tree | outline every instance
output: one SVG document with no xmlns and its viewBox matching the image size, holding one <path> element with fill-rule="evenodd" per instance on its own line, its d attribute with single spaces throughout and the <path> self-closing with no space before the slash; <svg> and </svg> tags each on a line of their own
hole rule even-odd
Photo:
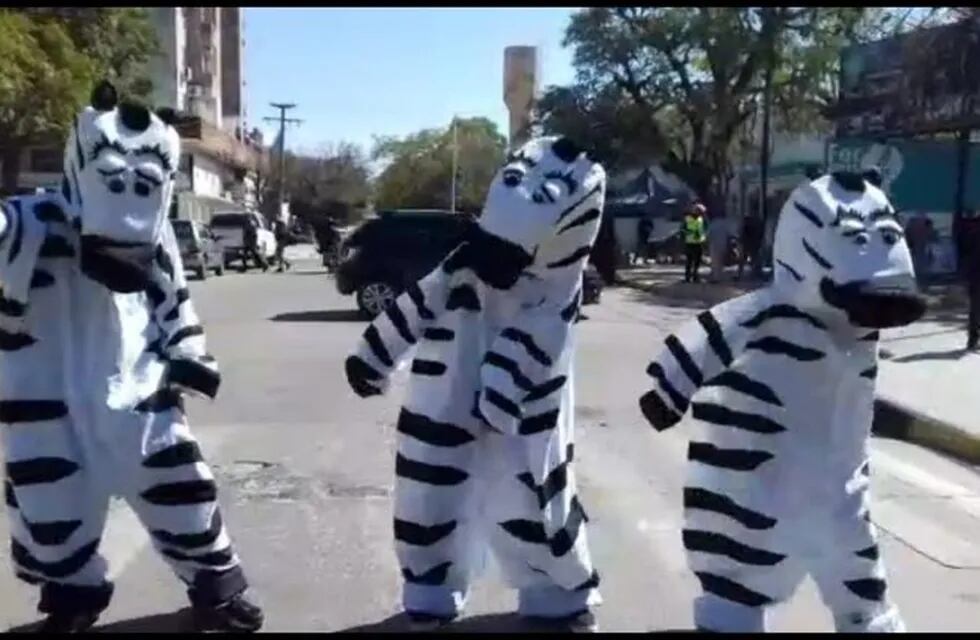
<svg viewBox="0 0 980 640">
<path fill-rule="evenodd" d="M 24 147 L 52 138 L 63 138 L 75 114 L 85 102 L 96 81 L 104 77 L 114 82 L 123 97 L 145 98 L 152 88 L 145 65 L 158 49 L 153 29 L 144 9 L 124 8 L 42 8 L 0 9 L 0 118 L 0 144 L 3 164 L 2 187 L 9 192 L 15 188 L 20 170 L 20 157 Z"/>
<path fill-rule="evenodd" d="M 375 200 L 378 208 L 451 208 L 453 137 L 453 123 L 445 129 L 426 129 L 402 138 L 382 138 L 376 141 L 373 158 L 389 163 L 375 181 Z M 467 211 L 477 211 L 482 207 L 490 182 L 504 160 L 506 149 L 506 139 L 498 130 L 496 124 L 485 118 L 456 119 L 457 166 L 456 209 Z"/>
<path fill-rule="evenodd" d="M 341 221 L 353 221 L 358 211 L 364 208 L 371 194 L 368 163 L 365 154 L 357 145 L 340 143 L 335 145 L 325 145 L 317 155 L 297 155 L 287 151 L 286 190 L 289 195 L 291 211 L 298 217 L 314 222 L 328 216 Z M 278 185 L 278 177 L 269 184 L 275 189 Z"/>
</svg>

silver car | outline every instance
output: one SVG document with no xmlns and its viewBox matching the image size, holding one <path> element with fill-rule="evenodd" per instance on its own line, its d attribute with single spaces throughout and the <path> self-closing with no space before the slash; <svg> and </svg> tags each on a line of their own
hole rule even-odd
<svg viewBox="0 0 980 640">
<path fill-rule="evenodd" d="M 191 220 L 171 220 L 180 250 L 184 269 L 195 273 L 202 280 L 206 279 L 208 271 L 213 269 L 216 275 L 222 275 L 224 271 L 224 258 L 222 248 L 215 240 L 211 231 L 205 226 Z"/>
</svg>

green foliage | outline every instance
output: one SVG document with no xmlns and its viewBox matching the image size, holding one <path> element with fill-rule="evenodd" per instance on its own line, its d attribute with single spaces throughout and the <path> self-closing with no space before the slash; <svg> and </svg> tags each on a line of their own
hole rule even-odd
<svg viewBox="0 0 980 640">
<path fill-rule="evenodd" d="M 344 221 L 352 221 L 366 205 L 371 193 L 367 158 L 361 149 L 355 145 L 343 143 L 325 147 L 316 155 L 296 155 L 287 151 L 286 188 L 292 213 L 309 220 L 325 217 L 330 217 Z M 273 169 L 278 171 L 278 156 L 272 162 Z"/>
<path fill-rule="evenodd" d="M 445 129 L 426 129 L 402 138 L 384 138 L 377 140 L 373 154 L 374 159 L 386 161 L 387 165 L 375 181 L 375 200 L 377 208 L 451 208 L 451 196 L 453 143 L 453 124 Z M 456 210 L 477 211 L 482 207 L 488 186 L 505 158 L 506 140 L 493 122 L 485 118 L 456 119 L 457 168 L 456 197 Z"/>
</svg>

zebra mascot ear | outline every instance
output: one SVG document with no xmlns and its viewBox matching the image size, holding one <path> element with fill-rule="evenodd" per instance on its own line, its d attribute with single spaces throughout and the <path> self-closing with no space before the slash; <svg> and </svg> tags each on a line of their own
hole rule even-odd
<svg viewBox="0 0 980 640">
<path fill-rule="evenodd" d="M 103 80 L 96 85 L 97 86 L 93 89 L 90 100 L 91 106 L 95 109 L 102 112 L 110 111 L 115 108 L 118 102 L 118 93 L 114 86 L 107 80 Z"/>
<path fill-rule="evenodd" d="M 174 109 L 167 107 L 156 109 L 156 116 L 166 124 L 170 126 L 173 126 L 177 119 L 176 113 Z"/>
</svg>

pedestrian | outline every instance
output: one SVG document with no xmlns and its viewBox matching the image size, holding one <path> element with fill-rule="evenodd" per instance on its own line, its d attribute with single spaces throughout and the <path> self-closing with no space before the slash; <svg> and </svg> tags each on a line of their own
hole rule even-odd
<svg viewBox="0 0 980 640">
<path fill-rule="evenodd" d="M 912 259 L 917 279 L 922 283 L 928 270 L 928 261 L 932 232 L 929 219 L 921 212 L 917 212 L 907 221 L 905 231 L 906 239 Z"/>
<path fill-rule="evenodd" d="M 291 236 L 286 224 L 281 219 L 277 219 L 274 223 L 274 230 L 276 242 L 276 251 L 275 258 L 278 263 L 278 272 L 282 272 L 289 269 L 292 265 L 285 257 L 285 249 L 290 242 Z"/>
<path fill-rule="evenodd" d="M 923 315 L 926 303 L 916 292 L 911 265 L 901 236 L 893 237 L 892 251 L 863 251 L 833 225 L 842 205 L 862 211 L 890 211 L 887 196 L 869 184 L 858 190 L 860 176 L 837 173 L 796 188 L 779 219 L 774 251 L 779 267 L 772 285 L 712 307 L 666 338 L 654 361 L 646 369 L 652 389 L 640 398 L 640 410 L 656 430 L 679 425 L 689 408 L 698 431 L 690 435 L 688 475 L 683 488 L 684 522 L 681 540 L 701 589 L 693 604 L 694 625 L 699 632 L 764 633 L 768 611 L 788 601 L 806 577 L 811 576 L 839 632 L 903 632 L 905 624 L 891 596 L 874 517 L 868 470 L 880 328 L 906 326 Z M 832 269 L 811 258 L 817 253 L 800 250 L 801 242 L 835 258 Z M 888 291 L 888 304 L 877 291 Z M 806 206 L 805 217 L 794 205 Z"/>
<path fill-rule="evenodd" d="M 729 241 L 730 237 L 727 218 L 723 214 L 719 214 L 710 219 L 707 230 L 707 239 L 711 264 L 710 281 L 717 283 L 723 280 L 725 264 L 729 248 Z"/>
<path fill-rule="evenodd" d="M 978 351 L 980 346 L 980 217 L 973 208 L 954 215 L 953 230 L 954 240 L 956 244 L 958 269 L 964 282 L 968 298 L 967 343 L 967 351 Z"/>
<path fill-rule="evenodd" d="M 176 177 L 166 164 L 180 157 L 180 137 L 168 121 L 133 103 L 116 107 L 117 93 L 109 83 L 99 83 L 88 106 L 75 119 L 66 145 L 63 189 L 0 204 L 0 282 L 3 286 L 0 419 L 12 563 L 16 576 L 40 591 L 39 611 L 48 616 L 37 630 L 43 633 L 78 633 L 93 627 L 115 592 L 109 568 L 100 548 L 112 497 L 122 498 L 137 515 L 161 557 L 186 586 L 197 630 L 255 631 L 263 624 L 263 612 L 246 597 L 247 581 L 218 507 L 216 482 L 189 427 L 182 400 L 186 392 L 213 399 L 222 381 L 214 358 L 207 354 L 204 332 L 190 299 L 175 235 L 166 220 Z M 141 156 L 138 173 L 106 178 L 104 163 L 127 163 L 147 147 L 155 152 Z"/>
<path fill-rule="evenodd" d="M 251 259 L 255 262 L 256 266 L 260 267 L 264 272 L 268 270 L 269 266 L 259 246 L 258 239 L 258 224 L 251 216 L 247 216 L 245 229 L 243 233 L 244 251 L 242 258 L 242 272 L 248 269 L 248 260 Z"/>
<path fill-rule="evenodd" d="M 529 141 L 492 180 L 483 212 L 471 235 L 425 278 L 413 285 L 368 327 L 346 364 L 347 380 L 360 397 L 383 394 L 400 362 L 414 354 L 412 383 L 399 418 L 394 507 L 396 550 L 404 581 L 401 601 L 414 630 L 432 629 L 449 623 L 460 615 L 488 544 L 507 582 L 517 590 L 518 614 L 565 632 L 597 630 L 592 607 L 600 603 L 599 578 L 590 558 L 585 510 L 576 488 L 573 459 L 580 455 L 574 444 L 574 387 L 575 325 L 586 254 L 598 231 L 605 192 L 605 170 L 566 138 L 539 138 Z M 579 189 L 538 203 L 536 187 L 558 165 Z"/>
<path fill-rule="evenodd" d="M 638 263 L 642 258 L 644 265 L 648 264 L 649 252 L 649 240 L 654 228 L 653 220 L 647 215 L 643 215 L 639 220 L 638 225 L 635 260 Z"/>
<path fill-rule="evenodd" d="M 740 236 L 740 250 L 737 277 L 740 281 L 743 275 L 743 271 L 747 262 L 751 262 L 752 273 L 754 278 L 759 278 L 762 272 L 761 263 L 761 253 L 764 231 L 761 217 L 758 213 L 758 208 L 754 207 L 745 217 L 742 224 Z"/>
<path fill-rule="evenodd" d="M 705 231 L 704 216 L 706 209 L 701 203 L 695 202 L 690 207 L 683 220 L 682 227 L 682 232 L 685 248 L 685 282 L 700 282 L 699 270 L 702 258 L 703 248 L 706 238 Z"/>
</svg>

